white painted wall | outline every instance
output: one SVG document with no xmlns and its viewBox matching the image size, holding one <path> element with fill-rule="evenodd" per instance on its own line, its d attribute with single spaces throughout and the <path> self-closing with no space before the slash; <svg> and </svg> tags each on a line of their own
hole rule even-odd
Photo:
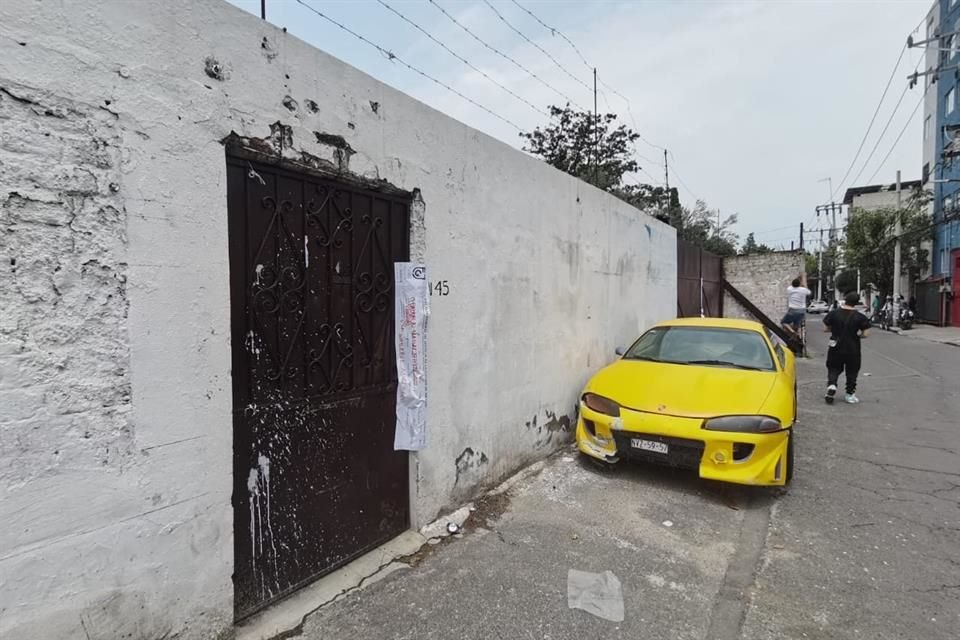
<svg viewBox="0 0 960 640">
<path fill-rule="evenodd" d="M 316 143 L 313 131 L 342 134 L 355 150 L 350 170 L 422 192 L 425 208 L 413 251 L 423 252 L 431 280 L 448 280 L 451 295 L 433 298 L 428 337 L 429 447 L 413 459 L 414 521 L 422 522 L 567 440 L 577 394 L 586 378 L 652 322 L 673 316 L 677 306 L 674 230 L 565 174 L 444 116 L 230 5 L 219 2 L 123 0 L 58 3 L 25 0 L 0 4 L 0 271 L 0 492 L 0 638 L 155 638 L 211 638 L 229 628 L 232 616 L 231 391 L 224 137 L 231 132 L 263 138 L 276 120 L 292 125 L 295 147 L 329 159 L 333 149 Z M 225 69 L 223 81 L 204 73 L 208 57 Z M 283 105 L 286 95 L 299 104 L 294 112 Z"/>
</svg>

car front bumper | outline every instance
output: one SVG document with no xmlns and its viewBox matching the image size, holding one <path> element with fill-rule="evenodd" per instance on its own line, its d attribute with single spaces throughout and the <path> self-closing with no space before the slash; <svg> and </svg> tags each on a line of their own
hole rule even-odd
<svg viewBox="0 0 960 640">
<path fill-rule="evenodd" d="M 791 429 L 768 433 L 750 433 L 711 431 L 702 428 L 703 420 L 698 418 L 686 418 L 634 411 L 621 408 L 621 416 L 616 418 L 595 412 L 581 402 L 576 431 L 577 446 L 583 454 L 609 462 L 615 462 L 621 459 L 633 459 L 671 466 L 696 469 L 702 478 L 747 485 L 781 486 L 785 484 L 788 472 L 787 452 Z M 630 446 L 634 438 L 665 444 L 669 449 L 666 454 L 640 450 Z"/>
</svg>

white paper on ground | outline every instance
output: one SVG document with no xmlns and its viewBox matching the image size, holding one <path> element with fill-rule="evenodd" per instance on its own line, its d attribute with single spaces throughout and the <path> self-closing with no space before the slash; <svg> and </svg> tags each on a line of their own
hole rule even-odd
<svg viewBox="0 0 960 640">
<path fill-rule="evenodd" d="M 622 622 L 624 618 L 624 604 L 621 584 L 617 577 L 609 570 L 600 574 L 568 569 L 568 607 L 572 609 L 580 609 L 598 617 L 615 622 Z"/>
<path fill-rule="evenodd" d="M 423 450 L 426 445 L 426 374 L 425 368 L 426 346 L 425 342 L 427 317 L 429 313 L 429 294 L 424 265 L 405 262 L 395 264 L 395 340 L 398 378 L 395 439 L 394 450 Z"/>
</svg>

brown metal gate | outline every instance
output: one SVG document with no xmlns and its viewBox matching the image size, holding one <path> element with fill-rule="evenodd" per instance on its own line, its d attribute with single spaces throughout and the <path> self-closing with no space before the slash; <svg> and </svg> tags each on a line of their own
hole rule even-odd
<svg viewBox="0 0 960 640">
<path fill-rule="evenodd" d="M 394 262 L 408 259 L 409 194 L 382 193 L 228 154 L 228 213 L 230 249 L 234 422 L 234 472 L 235 614 L 240 619 L 404 531 L 408 525 L 407 453 L 393 451 L 396 381 L 394 350 Z"/>
<path fill-rule="evenodd" d="M 704 250 L 699 247 L 678 238 L 677 253 L 678 277 L 678 306 L 677 313 L 678 317 L 722 317 L 723 286 L 722 258 Z"/>
</svg>

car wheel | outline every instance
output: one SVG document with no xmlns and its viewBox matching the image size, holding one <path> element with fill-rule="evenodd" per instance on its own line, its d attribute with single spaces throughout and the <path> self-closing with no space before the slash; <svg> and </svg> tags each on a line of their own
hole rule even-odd
<svg viewBox="0 0 960 640">
<path fill-rule="evenodd" d="M 794 406 L 793 424 L 796 424 L 798 419 L 798 390 L 795 382 L 794 393 Z"/>
<path fill-rule="evenodd" d="M 788 438 L 788 444 L 786 458 L 787 470 L 786 468 L 785 482 L 784 486 L 788 486 L 791 482 L 793 477 L 795 453 L 794 438 L 793 430 L 791 428 Z"/>
</svg>

